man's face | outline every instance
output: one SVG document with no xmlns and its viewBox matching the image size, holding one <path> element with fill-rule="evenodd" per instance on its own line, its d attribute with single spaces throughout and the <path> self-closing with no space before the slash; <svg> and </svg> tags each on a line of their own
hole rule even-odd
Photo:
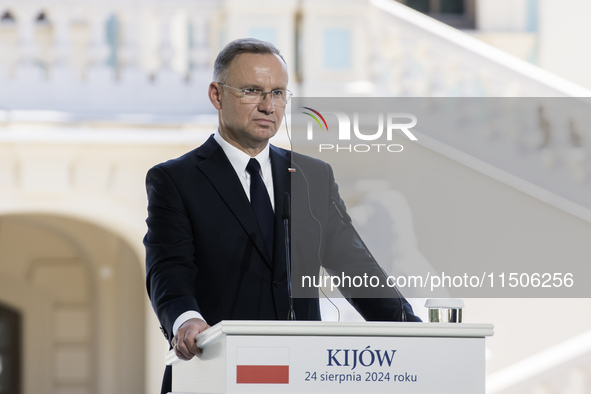
<svg viewBox="0 0 591 394">
<path fill-rule="evenodd" d="M 222 137 L 235 146 L 249 153 L 258 153 L 266 144 L 269 139 L 275 135 L 280 125 L 285 109 L 274 104 L 271 99 L 271 95 L 267 94 L 264 100 L 257 104 L 242 103 L 240 99 L 240 92 L 213 82 L 209 91 L 210 99 L 219 112 L 219 126 Z M 256 88 L 267 92 L 277 89 L 286 89 L 288 81 L 287 69 L 283 61 L 277 56 L 273 54 L 251 54 L 247 53 L 238 55 L 231 63 L 227 70 L 227 79 L 222 82 L 226 85 L 240 89 Z"/>
</svg>

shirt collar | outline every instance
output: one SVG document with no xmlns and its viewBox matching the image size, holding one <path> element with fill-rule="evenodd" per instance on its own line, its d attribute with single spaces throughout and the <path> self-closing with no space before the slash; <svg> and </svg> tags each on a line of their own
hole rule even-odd
<svg viewBox="0 0 591 394">
<path fill-rule="evenodd" d="M 214 135 L 214 138 L 221 147 L 235 170 L 239 176 L 245 172 L 247 164 L 252 157 L 229 143 L 220 134 L 218 129 Z M 259 162 L 261 166 L 261 172 L 263 175 L 263 180 L 267 169 L 271 167 L 271 162 L 269 154 L 270 150 L 268 142 L 264 149 L 255 157 Z"/>
</svg>

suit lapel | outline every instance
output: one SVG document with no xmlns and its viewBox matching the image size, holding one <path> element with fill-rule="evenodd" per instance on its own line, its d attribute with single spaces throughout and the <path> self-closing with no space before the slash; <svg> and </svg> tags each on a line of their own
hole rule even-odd
<svg viewBox="0 0 591 394">
<path fill-rule="evenodd" d="M 267 264 L 271 265 L 271 260 L 256 218 L 240 181 L 234 169 L 222 149 L 212 136 L 197 150 L 198 161 L 197 166 L 209 180 L 226 204 L 236 217 L 261 254 L 263 255 Z"/>
</svg>

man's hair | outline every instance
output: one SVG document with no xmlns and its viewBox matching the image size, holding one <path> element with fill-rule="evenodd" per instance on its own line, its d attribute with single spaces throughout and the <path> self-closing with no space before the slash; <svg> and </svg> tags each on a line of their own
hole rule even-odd
<svg viewBox="0 0 591 394">
<path fill-rule="evenodd" d="M 214 64 L 214 71 L 213 75 L 214 81 L 225 83 L 227 78 L 227 70 L 234 59 L 237 56 L 244 53 L 259 54 L 273 54 L 279 56 L 284 63 L 286 63 L 279 50 L 272 44 L 268 42 L 252 38 L 245 38 L 235 40 L 226 45 L 218 55 Z"/>
</svg>

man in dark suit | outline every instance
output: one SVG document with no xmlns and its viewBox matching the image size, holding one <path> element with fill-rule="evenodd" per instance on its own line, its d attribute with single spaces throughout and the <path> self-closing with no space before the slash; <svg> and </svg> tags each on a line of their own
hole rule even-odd
<svg viewBox="0 0 591 394">
<path fill-rule="evenodd" d="M 188 360 L 200 352 L 195 343 L 196 335 L 223 319 L 274 320 L 287 318 L 289 307 L 284 237 L 281 213 L 282 200 L 285 193 L 292 193 L 292 216 L 306 237 L 292 239 L 295 275 L 317 275 L 321 264 L 332 274 L 385 276 L 369 254 L 351 226 L 343 220 L 337 205 L 342 205 L 330 166 L 323 162 L 274 147 L 267 142 L 278 131 L 290 93 L 287 89 L 288 77 L 286 65 L 278 50 L 269 43 L 251 39 L 233 41 L 219 54 L 214 67 L 214 80 L 209 87 L 209 98 L 219 114 L 219 129 L 203 145 L 179 158 L 155 166 L 148 173 L 146 181 L 148 197 L 148 231 L 145 237 L 147 282 L 148 293 L 165 335 L 179 358 Z M 407 301 L 397 297 L 389 288 L 371 293 L 371 297 L 357 297 L 356 289 L 343 288 L 342 292 L 367 320 L 403 320 L 418 321 Z M 307 298 L 294 298 L 293 304 L 297 320 L 321 320 L 317 289 L 308 289 Z M 163 384 L 163 394 L 170 390 L 169 371 Z"/>
</svg>

